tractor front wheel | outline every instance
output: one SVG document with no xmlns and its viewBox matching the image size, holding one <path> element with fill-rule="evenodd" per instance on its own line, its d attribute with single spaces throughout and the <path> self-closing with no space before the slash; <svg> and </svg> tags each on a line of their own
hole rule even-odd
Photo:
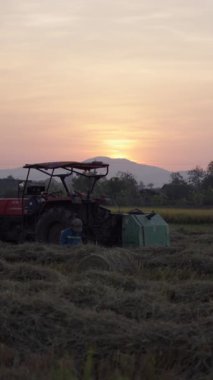
<svg viewBox="0 0 213 380">
<path fill-rule="evenodd" d="M 60 234 L 62 230 L 69 227 L 74 216 L 74 213 L 64 208 L 58 207 L 50 209 L 43 213 L 40 218 L 36 226 L 35 236 L 35 240 L 39 242 L 55 244 L 59 244 Z"/>
</svg>

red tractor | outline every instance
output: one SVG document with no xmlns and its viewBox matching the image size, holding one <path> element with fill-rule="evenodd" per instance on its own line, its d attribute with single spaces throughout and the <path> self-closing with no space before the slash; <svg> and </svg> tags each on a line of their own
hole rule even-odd
<svg viewBox="0 0 213 380">
<path fill-rule="evenodd" d="M 83 242 L 91 241 L 106 245 L 118 244 L 121 238 L 120 234 L 121 228 L 121 220 L 119 215 L 114 215 L 106 208 L 101 205 L 101 200 L 92 198 L 92 192 L 97 181 L 108 174 L 108 164 L 96 161 L 87 163 L 69 161 L 67 162 L 52 162 L 32 164 L 27 164 L 23 167 L 28 169 L 26 179 L 20 184 L 17 198 L 0 199 L 0 240 L 18 242 L 30 240 L 47 243 L 59 243 L 60 231 L 69 226 L 73 218 L 77 217 L 81 219 L 83 223 Z M 86 177 L 89 185 L 87 192 L 83 194 L 71 191 L 70 186 L 74 175 Z M 30 179 L 30 174 L 32 170 L 36 170 L 47 176 L 48 180 L 41 184 L 35 183 L 34 185 Z M 61 183 L 63 189 L 62 194 L 51 191 L 51 184 L 56 181 Z"/>
</svg>

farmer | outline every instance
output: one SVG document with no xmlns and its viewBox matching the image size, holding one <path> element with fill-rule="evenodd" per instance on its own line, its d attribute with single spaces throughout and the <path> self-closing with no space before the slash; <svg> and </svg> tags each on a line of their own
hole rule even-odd
<svg viewBox="0 0 213 380">
<path fill-rule="evenodd" d="M 71 222 L 71 226 L 61 231 L 60 238 L 60 245 L 67 246 L 77 246 L 81 244 L 82 244 L 82 239 L 81 237 L 83 226 L 81 219 L 77 218 L 73 218 Z"/>
</svg>

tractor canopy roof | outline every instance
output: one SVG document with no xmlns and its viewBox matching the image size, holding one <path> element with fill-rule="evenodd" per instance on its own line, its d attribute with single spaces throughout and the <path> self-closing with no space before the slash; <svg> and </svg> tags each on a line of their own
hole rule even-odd
<svg viewBox="0 0 213 380">
<path fill-rule="evenodd" d="M 73 173 L 79 174 L 85 176 L 90 176 L 96 178 L 105 176 L 108 174 L 108 170 L 109 164 L 104 163 L 100 161 L 85 162 L 67 161 L 59 161 L 55 162 L 36 163 L 32 164 L 26 164 L 23 166 L 29 170 L 35 169 L 52 177 L 59 176 L 58 171 L 60 169 L 62 169 L 64 173 L 67 173 L 67 175 L 71 175 Z M 105 169 L 103 174 L 103 170 L 100 169 Z M 61 174 L 62 176 L 66 174 Z"/>
<path fill-rule="evenodd" d="M 88 199 L 93 190 L 95 185 L 97 181 L 103 177 L 107 176 L 108 172 L 109 164 L 104 163 L 100 161 L 83 162 L 69 161 L 58 161 L 56 162 L 49 162 L 29 164 L 25 164 L 23 167 L 29 170 L 28 171 L 24 186 L 23 195 L 24 195 L 27 187 L 27 183 L 29 183 L 29 176 L 31 169 L 35 169 L 48 176 L 49 176 L 49 179 L 47 187 L 47 192 L 49 191 L 50 185 L 53 178 L 59 178 L 62 182 L 67 194 L 71 194 L 66 183 L 66 178 L 73 175 L 80 175 L 88 179 L 89 187 L 87 191 L 87 195 Z"/>
<path fill-rule="evenodd" d="M 32 169 L 30 168 L 38 169 L 42 169 L 46 170 L 53 169 L 60 169 L 58 168 L 67 169 L 78 169 L 86 171 L 89 170 L 93 170 L 101 168 L 108 168 L 109 165 L 99 161 L 86 162 L 66 161 L 60 161 L 56 162 L 50 162 L 40 163 L 30 164 L 26 164 L 25 163 L 24 168 Z"/>
</svg>

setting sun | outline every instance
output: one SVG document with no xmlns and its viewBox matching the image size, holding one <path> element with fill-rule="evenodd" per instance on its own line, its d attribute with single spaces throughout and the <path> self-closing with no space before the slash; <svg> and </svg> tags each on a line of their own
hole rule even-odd
<svg viewBox="0 0 213 380">
<path fill-rule="evenodd" d="M 113 158 L 119 157 L 120 158 L 127 158 L 131 159 L 132 158 L 132 154 L 131 154 L 134 149 L 135 145 L 135 141 L 134 140 L 126 139 L 114 139 L 110 140 L 110 139 L 105 141 L 105 149 L 108 155 Z"/>
</svg>

